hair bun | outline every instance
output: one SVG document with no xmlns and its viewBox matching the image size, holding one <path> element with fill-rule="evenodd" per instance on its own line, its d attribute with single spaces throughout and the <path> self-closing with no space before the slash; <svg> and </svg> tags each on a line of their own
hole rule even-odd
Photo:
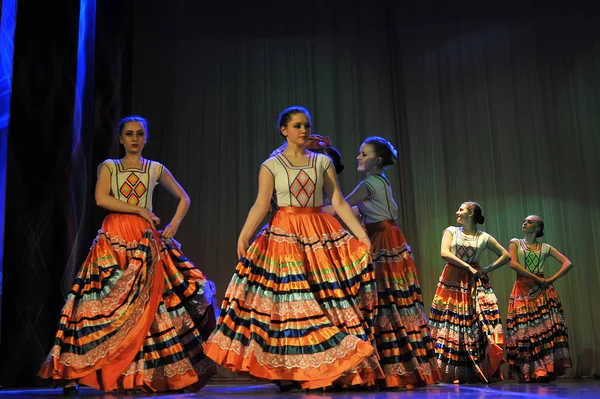
<svg viewBox="0 0 600 399">
<path fill-rule="evenodd" d="M 382 167 L 388 166 L 394 164 L 398 157 L 398 152 L 391 142 L 384 138 L 379 136 L 370 136 L 365 139 L 363 143 L 371 145 L 375 148 L 374 149 L 377 156 L 382 158 Z"/>
</svg>

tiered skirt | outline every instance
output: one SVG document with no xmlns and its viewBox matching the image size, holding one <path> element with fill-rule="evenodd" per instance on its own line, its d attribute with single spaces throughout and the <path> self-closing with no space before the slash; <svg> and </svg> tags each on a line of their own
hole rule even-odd
<svg viewBox="0 0 600 399">
<path fill-rule="evenodd" d="M 174 240 L 163 240 L 150 223 L 137 215 L 113 213 L 106 217 L 86 260 L 81 266 L 61 312 L 53 346 L 38 374 L 43 378 L 53 379 L 57 386 L 75 382 L 106 391 L 134 391 L 157 392 L 202 387 L 216 371 L 215 363 L 204 355 L 202 345 L 214 328 L 216 317 L 214 307 L 215 286 L 183 254 Z"/>
<path fill-rule="evenodd" d="M 385 374 L 385 379 L 382 385 L 387 388 L 412 388 L 432 384 L 441 379 L 440 371 L 435 354 L 435 343 L 431 337 L 417 272 L 410 248 L 402 232 L 391 219 L 376 223 L 367 224 L 366 228 L 373 246 L 372 254 L 376 277 L 378 303 L 375 330 L 375 338 L 381 365 Z"/>
<path fill-rule="evenodd" d="M 217 328 L 206 344 L 205 353 L 218 363 L 232 370 L 277 383 L 292 382 L 303 388 L 321 388 L 333 385 L 344 387 L 356 385 L 372 387 L 383 375 L 375 352 L 373 335 L 377 301 L 373 269 L 367 249 L 344 229 L 334 217 L 320 212 L 320 208 L 281 207 L 274 215 L 238 263 L 222 304 Z"/>
<path fill-rule="evenodd" d="M 557 377 L 564 374 L 565 369 L 571 367 L 571 356 L 569 347 L 567 326 L 561 301 L 553 285 L 543 288 L 532 279 L 525 276 L 518 275 L 510 297 L 507 321 L 507 333 L 506 346 L 509 369 L 509 376 L 522 382 L 541 380 L 551 381 Z"/>
<path fill-rule="evenodd" d="M 504 362 L 503 355 L 504 338 L 498 306 L 498 300 L 492 289 L 488 276 L 483 273 L 475 277 L 465 269 L 448 263 L 442 272 L 433 301 L 429 318 L 432 335 L 436 343 L 435 351 L 442 374 L 442 380 L 449 383 L 490 382 L 502 380 L 503 376 L 499 367 Z"/>
</svg>

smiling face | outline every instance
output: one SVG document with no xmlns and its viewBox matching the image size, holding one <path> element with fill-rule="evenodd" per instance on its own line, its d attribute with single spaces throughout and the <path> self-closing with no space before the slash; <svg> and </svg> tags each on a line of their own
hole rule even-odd
<svg viewBox="0 0 600 399">
<path fill-rule="evenodd" d="M 380 163 L 381 159 L 376 154 L 374 146 L 370 144 L 363 143 L 359 149 L 359 153 L 356 159 L 358 160 L 357 170 L 366 174 L 371 174 L 372 172 L 380 169 Z"/>
<path fill-rule="evenodd" d="M 138 121 L 132 121 L 124 124 L 121 130 L 120 139 L 120 143 L 124 146 L 126 153 L 141 153 L 145 145 L 147 140 L 146 131 L 144 124 Z"/>
<path fill-rule="evenodd" d="M 310 120 L 306 114 L 298 112 L 292 115 L 292 116 L 288 123 L 280 128 L 281 132 L 286 138 L 289 144 L 295 144 L 299 146 L 305 145 L 310 135 L 311 127 Z"/>
<path fill-rule="evenodd" d="M 469 219 L 473 217 L 473 212 L 467 205 L 463 203 L 456 212 L 457 222 L 463 225 L 464 225 L 469 222 Z"/>
</svg>

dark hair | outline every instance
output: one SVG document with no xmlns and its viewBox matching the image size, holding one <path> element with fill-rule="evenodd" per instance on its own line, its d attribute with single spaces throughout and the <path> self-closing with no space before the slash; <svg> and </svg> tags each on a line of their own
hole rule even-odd
<svg viewBox="0 0 600 399">
<path fill-rule="evenodd" d="M 301 106 L 292 106 L 283 110 L 280 114 L 278 120 L 278 129 L 279 133 L 282 137 L 286 137 L 281 133 L 281 127 L 286 127 L 292 118 L 293 115 L 300 113 L 305 114 L 311 123 L 311 116 L 309 111 L 305 108 Z"/>
<path fill-rule="evenodd" d="M 467 201 L 469 202 L 464 202 L 468 209 L 473 211 L 473 217 L 476 224 L 484 224 L 485 218 L 483 214 L 482 209 L 478 203 L 471 201 Z"/>
<path fill-rule="evenodd" d="M 344 169 L 344 165 L 342 163 L 342 158 L 340 152 L 334 147 L 328 147 L 325 151 L 326 155 L 330 157 L 333 162 L 335 168 L 336 174 L 340 174 L 343 170 Z"/>
<path fill-rule="evenodd" d="M 336 148 L 331 146 L 329 137 L 325 137 L 317 134 L 312 134 L 307 142 L 307 149 L 312 152 L 327 155 L 332 161 L 335 168 L 336 174 L 340 174 L 343 171 L 344 167 L 341 154 Z M 286 150 L 287 144 L 283 144 L 272 152 L 271 151 L 270 157 L 274 157 Z"/>
<path fill-rule="evenodd" d="M 536 238 L 539 238 L 544 236 L 544 222 L 542 218 L 540 216 L 536 215 L 530 215 L 532 216 L 536 219 L 538 226 L 540 229 L 536 234 Z"/>
<path fill-rule="evenodd" d="M 143 117 L 138 115 L 130 115 L 121 119 L 120 123 L 119 124 L 117 132 L 117 136 L 120 137 L 122 133 L 122 131 L 126 123 L 133 122 L 138 122 L 143 125 L 146 135 L 148 135 L 148 124 L 147 119 Z"/>
<path fill-rule="evenodd" d="M 376 156 L 382 158 L 382 163 L 381 167 L 389 166 L 394 164 L 397 159 L 397 151 L 391 143 L 387 140 L 381 137 L 377 136 L 371 136 L 364 140 L 363 144 L 369 144 L 373 146 Z"/>
</svg>

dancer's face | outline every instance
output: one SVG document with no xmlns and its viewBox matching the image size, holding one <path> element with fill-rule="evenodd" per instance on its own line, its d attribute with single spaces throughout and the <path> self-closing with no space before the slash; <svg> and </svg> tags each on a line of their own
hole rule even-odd
<svg viewBox="0 0 600 399">
<path fill-rule="evenodd" d="M 459 223 L 465 225 L 473 215 L 473 212 L 468 208 L 466 204 L 462 204 L 459 208 L 456 213 L 457 221 Z"/>
<path fill-rule="evenodd" d="M 371 172 L 379 168 L 380 158 L 376 156 L 375 150 L 373 145 L 364 143 L 360 146 L 358 157 L 356 158 L 358 162 L 357 170 L 361 172 L 369 174 Z"/>
<path fill-rule="evenodd" d="M 522 232 L 527 233 L 536 233 L 540 230 L 539 221 L 535 216 L 531 215 L 527 216 L 523 222 L 522 227 Z"/>
<path fill-rule="evenodd" d="M 300 113 L 295 113 L 292 117 L 286 126 L 281 127 L 281 132 L 287 138 L 288 143 L 292 143 L 301 146 L 305 145 L 310 135 L 311 128 L 311 124 L 309 119 L 306 114 Z"/>
<path fill-rule="evenodd" d="M 143 124 L 137 121 L 128 122 L 123 126 L 120 137 L 120 142 L 128 153 L 141 153 L 146 143 L 147 138 L 145 128 Z"/>
</svg>

